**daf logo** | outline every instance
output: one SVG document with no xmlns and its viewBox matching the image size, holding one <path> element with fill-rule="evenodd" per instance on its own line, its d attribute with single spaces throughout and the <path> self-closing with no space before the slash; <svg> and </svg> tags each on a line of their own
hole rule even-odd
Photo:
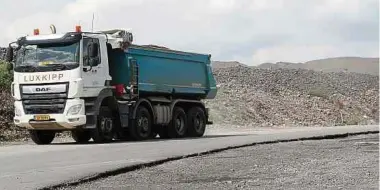
<svg viewBox="0 0 380 190">
<path fill-rule="evenodd" d="M 36 92 L 47 92 L 51 90 L 49 87 L 44 88 L 42 87 L 40 88 L 35 88 Z"/>
<path fill-rule="evenodd" d="M 44 86 L 38 85 L 30 85 L 22 86 L 22 93 L 31 94 L 38 93 L 36 94 L 53 93 L 62 93 L 67 91 L 67 87 L 66 84 L 55 84 L 53 85 L 42 85 Z"/>
</svg>

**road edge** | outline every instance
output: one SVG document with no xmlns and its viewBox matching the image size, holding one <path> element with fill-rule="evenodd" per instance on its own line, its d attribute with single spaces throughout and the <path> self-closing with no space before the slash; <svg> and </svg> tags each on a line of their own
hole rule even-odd
<svg viewBox="0 0 380 190">
<path fill-rule="evenodd" d="M 58 189 L 67 187 L 71 187 L 86 183 L 121 174 L 138 170 L 144 168 L 157 166 L 169 162 L 189 158 L 200 156 L 209 155 L 219 153 L 223 151 L 241 148 L 265 144 L 272 144 L 279 143 L 300 141 L 311 140 L 317 140 L 334 139 L 345 138 L 350 136 L 354 136 L 368 134 L 374 134 L 379 133 L 379 129 L 373 130 L 368 129 L 367 131 L 351 132 L 336 134 L 318 135 L 314 136 L 297 138 L 287 139 L 281 139 L 269 141 L 255 142 L 241 145 L 227 146 L 229 147 L 215 149 L 202 152 L 189 154 L 187 155 L 171 157 L 150 162 L 137 164 L 103 172 L 97 174 L 74 180 L 65 181 L 61 183 L 54 185 L 49 186 L 39 189 L 43 190 Z"/>
</svg>

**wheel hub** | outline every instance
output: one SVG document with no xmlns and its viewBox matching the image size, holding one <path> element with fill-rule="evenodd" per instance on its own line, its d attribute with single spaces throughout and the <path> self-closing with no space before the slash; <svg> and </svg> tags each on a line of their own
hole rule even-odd
<svg viewBox="0 0 380 190">
<path fill-rule="evenodd" d="M 202 126 L 201 127 L 202 123 L 200 116 L 197 114 L 194 118 L 194 126 L 196 130 L 200 130 Z"/>
<path fill-rule="evenodd" d="M 140 119 L 139 117 L 137 124 L 138 122 L 138 125 L 141 130 L 140 130 L 142 134 L 147 133 L 149 130 L 149 121 L 147 117 L 141 117 Z"/>
<path fill-rule="evenodd" d="M 182 131 L 184 127 L 184 123 L 183 118 L 182 120 L 179 116 L 177 119 L 176 117 L 175 124 L 176 129 L 178 132 L 182 132 Z"/>
<path fill-rule="evenodd" d="M 103 133 L 108 134 L 112 132 L 113 124 L 113 123 L 112 119 L 108 118 L 103 118 L 101 124 L 101 128 Z"/>
</svg>

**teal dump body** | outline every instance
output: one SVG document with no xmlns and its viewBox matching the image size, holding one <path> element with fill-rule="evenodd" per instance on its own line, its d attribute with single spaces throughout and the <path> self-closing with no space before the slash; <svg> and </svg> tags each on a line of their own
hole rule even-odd
<svg viewBox="0 0 380 190">
<path fill-rule="evenodd" d="M 123 84 L 128 85 L 130 81 L 129 73 L 130 69 L 129 59 L 133 59 L 136 60 L 139 68 L 139 92 L 143 94 L 169 94 L 177 96 L 185 95 L 205 99 L 211 99 L 215 97 L 217 92 L 215 80 L 213 76 L 210 64 L 210 55 L 192 53 L 147 47 L 143 46 L 132 45 L 124 52 L 113 53 L 111 59 L 110 72 L 113 84 Z"/>
</svg>

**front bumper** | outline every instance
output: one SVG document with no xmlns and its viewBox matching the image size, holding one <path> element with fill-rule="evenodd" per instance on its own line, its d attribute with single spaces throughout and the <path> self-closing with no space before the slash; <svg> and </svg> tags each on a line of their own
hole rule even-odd
<svg viewBox="0 0 380 190">
<path fill-rule="evenodd" d="M 23 107 L 22 101 L 15 101 L 14 105 L 15 109 L 14 124 L 20 127 L 31 129 L 55 130 L 69 130 L 78 128 L 78 126 L 82 126 L 86 124 L 86 120 L 84 100 L 82 99 L 68 99 L 63 114 L 44 114 L 49 115 L 50 119 L 49 121 L 35 121 L 34 118 L 35 115 L 31 114 L 25 114 Z M 73 115 L 67 114 L 70 108 L 76 105 L 81 105 L 81 109 L 77 114 Z"/>
</svg>

